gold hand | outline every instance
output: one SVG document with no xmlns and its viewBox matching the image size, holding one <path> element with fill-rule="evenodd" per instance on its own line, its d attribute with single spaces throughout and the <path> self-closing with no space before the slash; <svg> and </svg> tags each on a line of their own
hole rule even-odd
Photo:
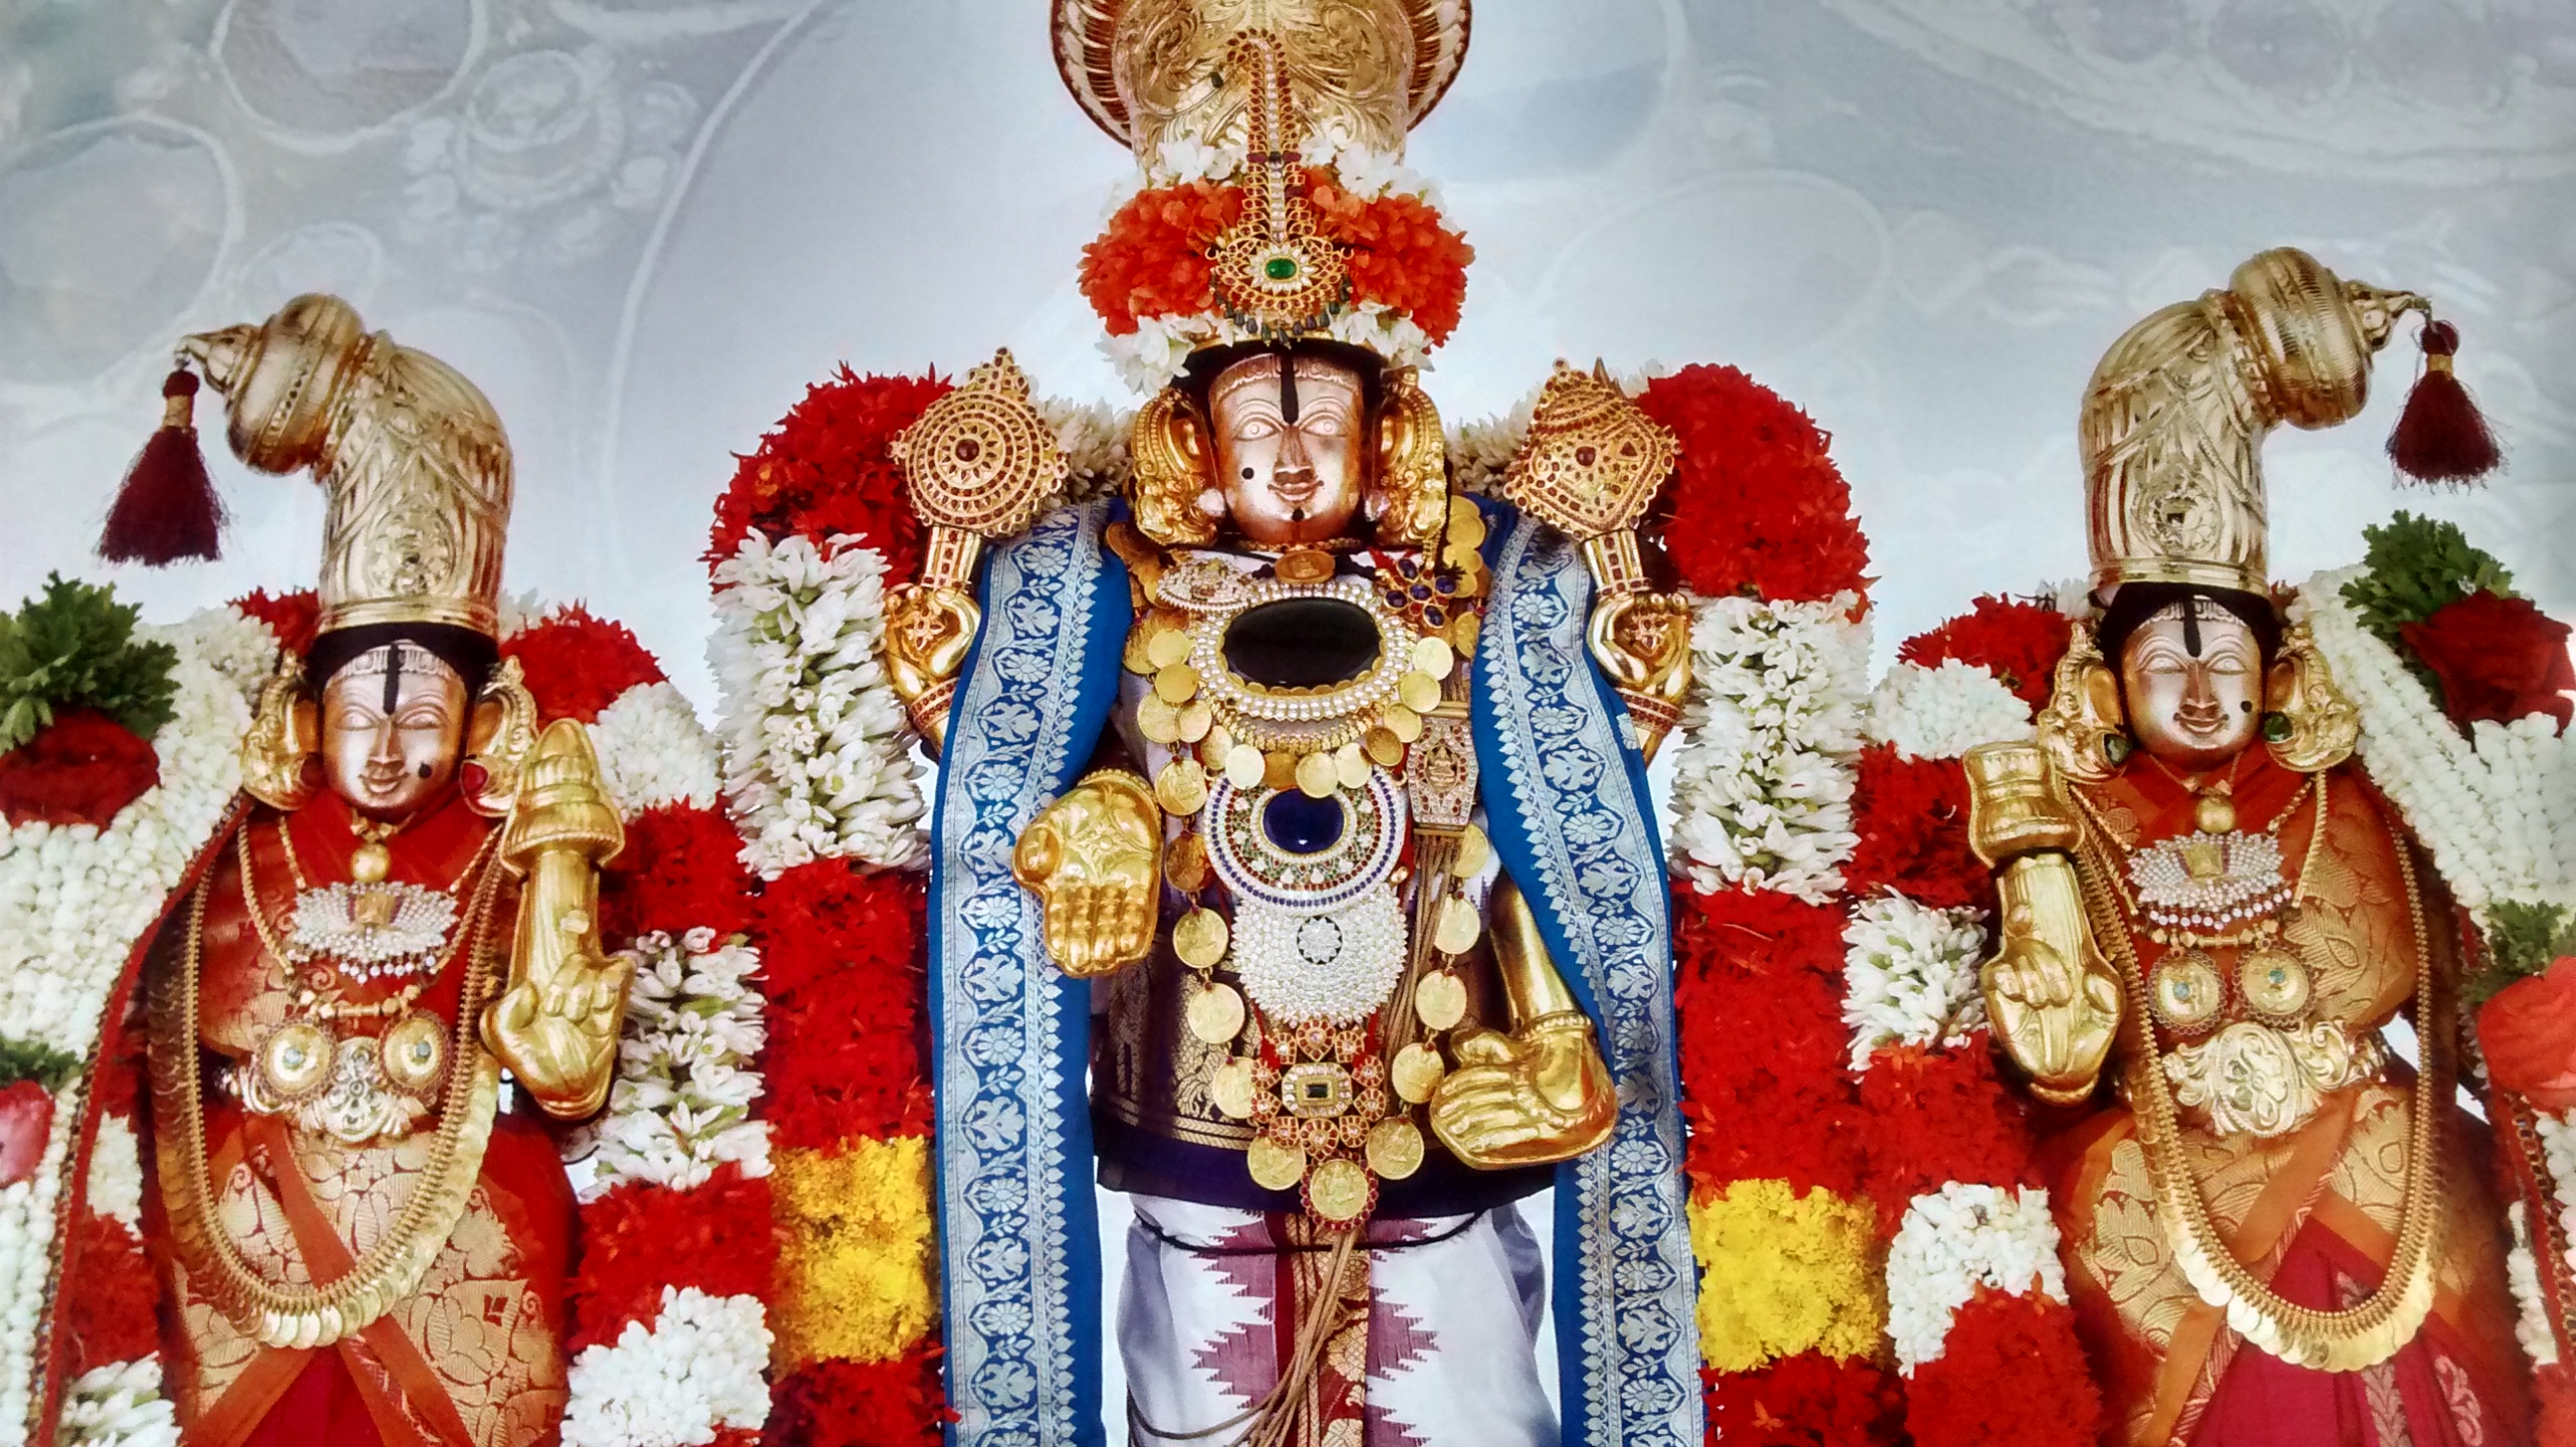
<svg viewBox="0 0 2576 1447">
<path fill-rule="evenodd" d="M 1013 877 L 1041 898 L 1047 955 L 1060 969 L 1077 978 L 1105 975 L 1145 958 L 1152 948 L 1161 865 L 1162 814 L 1149 787 L 1136 774 L 1104 770 L 1087 777 L 1039 813 L 1023 833 L 1013 853 Z"/>
<path fill-rule="evenodd" d="M 1595 1043 L 1589 1020 L 1577 1011 L 1542 1017 L 1509 1036 L 1484 1030 L 1463 1037 L 1453 1048 L 1459 1067 L 1444 1077 L 1430 1104 L 1429 1119 L 1435 1135 L 1465 1164 L 1480 1169 L 1558 1162 L 1589 1152 L 1607 1140 L 1616 1122 L 1617 1092 Z"/>
<path fill-rule="evenodd" d="M 916 584 L 898 587 L 887 595 L 885 649 L 889 680 L 934 756 L 944 747 L 944 730 L 955 681 L 980 626 L 981 609 L 962 588 Z"/>
<path fill-rule="evenodd" d="M 1640 735 L 1642 751 L 1649 759 L 1678 720 L 1692 679 L 1690 648 L 1692 614 L 1687 595 L 1629 591 L 1602 596 L 1594 605 L 1587 626 L 1587 647 L 1627 706 Z"/>
<path fill-rule="evenodd" d="M 603 1105 L 611 1085 L 632 965 L 603 955 L 597 935 L 597 866 L 623 848 L 623 829 L 606 797 L 586 732 L 568 718 L 547 726 L 530 753 L 517 802 L 504 826 L 499 851 L 503 864 L 524 876 L 512 956 L 511 984 L 482 1014 L 483 1042 L 548 1114 L 565 1119 L 585 1118 Z"/>
<path fill-rule="evenodd" d="M 2085 922 L 2072 859 L 2052 851 L 2025 855 L 2006 866 L 1998 880 L 2002 911 L 2000 949 L 1980 972 L 1983 991 L 1996 1036 L 2015 1063 L 2029 1075 L 2033 1094 L 2052 1104 L 2074 1104 L 2090 1095 L 2116 1039 L 2122 1011 L 2118 983 L 2095 951 Z"/>
</svg>

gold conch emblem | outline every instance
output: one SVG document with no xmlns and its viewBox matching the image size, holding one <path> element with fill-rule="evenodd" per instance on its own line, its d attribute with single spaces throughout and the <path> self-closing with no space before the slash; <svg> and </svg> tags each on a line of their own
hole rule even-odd
<svg viewBox="0 0 2576 1447">
<path fill-rule="evenodd" d="M 1047 499 L 1063 490 L 1070 464 L 1048 425 L 1032 403 L 1030 383 L 1005 348 L 988 363 L 972 370 L 964 384 L 929 406 L 898 440 L 897 452 L 909 482 L 915 512 L 926 523 L 954 528 L 989 540 L 1013 537 L 1027 529 Z"/>
<path fill-rule="evenodd" d="M 1678 447 L 1671 433 L 1636 406 L 1599 366 L 1589 374 L 1560 361 L 1538 400 L 1523 448 L 1507 468 L 1503 484 L 1506 495 L 1517 506 L 1579 541 L 1635 527 L 1673 468 Z"/>
</svg>

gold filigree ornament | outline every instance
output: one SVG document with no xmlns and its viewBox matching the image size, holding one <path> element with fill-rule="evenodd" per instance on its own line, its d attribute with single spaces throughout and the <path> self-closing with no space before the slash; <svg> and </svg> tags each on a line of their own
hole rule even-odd
<svg viewBox="0 0 2576 1447">
<path fill-rule="evenodd" d="M 1672 433 L 1637 407 L 1600 366 L 1588 374 L 1560 360 L 1539 396 L 1523 446 L 1506 468 L 1502 489 L 1513 504 L 1580 542 L 1635 527 L 1672 471 L 1679 450 Z"/>
<path fill-rule="evenodd" d="M 1048 499 L 1062 491 L 1071 466 L 1053 432 L 1032 402 L 1030 383 L 1006 348 L 970 372 L 965 383 L 934 402 L 901 435 L 895 448 L 907 480 L 915 512 L 924 522 L 988 540 L 1005 539 L 1026 531 Z"/>
<path fill-rule="evenodd" d="M 2126 732 L 2118 677 L 2101 656 L 2090 624 L 2079 622 L 2073 626 L 2069 646 L 2055 666 L 2051 696 L 2036 722 L 2039 749 L 2059 779 L 2095 785 L 2110 779 L 2130 753 L 2133 742 Z"/>
<path fill-rule="evenodd" d="M 2234 1256 L 2215 1222 L 2183 1143 L 2177 1093 L 2189 1090 L 2211 1114 L 2213 1129 L 2268 1127 L 2305 1118 L 2299 1098 L 2377 1075 L 2377 1041 L 2326 1040 L 2309 1031 L 2302 1040 L 2254 1023 L 2234 1026 L 2210 1043 L 2229 1048 L 2163 1056 L 2149 1044 L 2130 1055 L 2127 1090 L 2156 1198 L 2157 1215 L 2178 1268 L 2202 1300 L 2225 1311 L 2228 1326 L 2263 1352 L 2294 1365 L 2329 1371 L 2356 1371 L 2385 1362 L 2416 1336 L 2434 1303 L 2442 1199 L 2438 1142 L 2454 1088 L 2455 996 L 2437 985 L 2422 900 L 2412 859 L 2402 848 L 2396 855 L 2414 940 L 2417 1032 L 2424 1051 L 2412 1099 L 2396 1239 L 2380 1287 L 2355 1306 L 2332 1312 L 2302 1306 L 2282 1298 Z M 2133 1009 L 2143 1014 L 2152 1008 L 2124 912 L 2109 883 L 2118 864 L 2099 841 L 2087 841 L 2081 878 L 2091 930 L 2111 948 Z"/>
<path fill-rule="evenodd" d="M 1199 547 L 1215 541 L 1216 521 L 1200 504 L 1201 494 L 1209 489 L 1213 452 L 1206 423 L 1188 392 L 1176 384 L 1159 391 L 1139 409 L 1130 427 L 1131 493 L 1136 529 L 1161 548 Z"/>
<path fill-rule="evenodd" d="M 2277 763 L 2300 773 L 2320 773 L 2348 759 L 2356 748 L 2362 724 L 2357 706 L 2337 688 L 2330 666 L 2315 642 L 2310 625 L 2299 621 L 2286 628 L 2266 681 L 2265 713 L 2262 723 L 2264 741 Z"/>
<path fill-rule="evenodd" d="M 306 688 L 302 657 L 288 652 L 273 675 L 262 686 L 251 725 L 242 742 L 240 754 L 244 792 L 281 812 L 292 812 L 312 800 L 322 786 L 317 703 Z"/>
<path fill-rule="evenodd" d="M 360 1332 L 417 1291 L 466 1209 L 485 1154 L 498 1100 L 500 1062 L 476 1046 L 471 1027 L 494 983 L 495 963 L 488 928 L 475 927 L 449 1058 L 464 1067 L 446 1069 L 436 1125 L 415 1185 L 393 1220 L 345 1274 L 322 1286 L 272 1282 L 249 1261 L 216 1207 L 208 1162 L 199 1060 L 199 998 L 206 912 L 213 886 L 207 879 L 189 897 L 181 959 L 152 984 L 150 1068 L 159 1128 L 152 1133 L 158 1177 L 169 1228 L 167 1244 L 194 1286 L 236 1327 L 265 1345 L 295 1349 L 323 1347 Z M 327 1032 L 317 1029 L 298 1040 L 270 1039 L 280 1077 L 309 1095 L 325 1086 L 342 1053 L 321 1044 Z M 284 1057 L 300 1047 L 304 1058 L 291 1062 Z"/>
<path fill-rule="evenodd" d="M 1377 539 L 1382 546 L 1432 549 L 1449 529 L 1452 512 L 1448 483 L 1445 431 L 1436 405 L 1420 385 L 1415 367 L 1391 368 L 1384 377 L 1378 439 L 1377 478 Z"/>
<path fill-rule="evenodd" d="M 535 752 L 539 737 L 539 712 L 532 694 L 526 687 L 518 658 L 502 659 L 481 692 L 469 721 L 460 780 L 468 806 L 486 817 L 504 817 L 517 803 L 528 761 Z"/>
</svg>

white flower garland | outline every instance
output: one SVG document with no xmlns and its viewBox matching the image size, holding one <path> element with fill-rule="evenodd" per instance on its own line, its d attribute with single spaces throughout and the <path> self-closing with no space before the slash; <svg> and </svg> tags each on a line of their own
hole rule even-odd
<svg viewBox="0 0 2576 1447">
<path fill-rule="evenodd" d="M 723 1428 L 758 1429 L 766 1423 L 771 1397 L 764 1376 L 772 1342 L 761 1299 L 747 1294 L 715 1299 L 697 1288 L 664 1288 L 662 1308 L 652 1326 L 630 1321 L 614 1345 L 592 1345 L 578 1355 L 569 1369 L 570 1401 L 561 1427 L 564 1447 L 676 1447 L 709 1442 Z"/>
<path fill-rule="evenodd" d="M 887 869 L 913 866 L 925 856 L 922 795 L 908 751 L 914 735 L 882 661 L 885 560 L 878 552 L 838 538 L 825 548 L 793 535 L 773 546 L 756 530 L 715 571 L 717 628 L 709 649 L 724 701 L 719 733 L 727 749 L 725 791 L 742 834 L 744 863 L 767 877 L 818 858 L 847 858 Z"/>
<path fill-rule="evenodd" d="M 762 995 L 748 982 L 760 963 L 757 951 L 700 928 L 676 940 L 663 933 L 645 935 L 621 955 L 634 963 L 635 973 L 615 1085 L 599 1132 L 595 1179 L 583 1195 L 591 1199 L 626 1181 L 644 1181 L 681 1191 L 702 1185 L 724 1161 L 737 1162 L 746 1177 L 766 1176 L 770 1172 L 768 1128 L 749 1114 L 765 1083 L 751 1064 L 765 1041 Z"/>
<path fill-rule="evenodd" d="M 1843 1020 L 1851 1030 L 1850 1068 L 1857 1074 L 1866 1070 L 1874 1051 L 1892 1046 L 1959 1047 L 1972 1043 L 1988 1026 L 1978 978 L 1985 947 L 1985 911 L 1971 908 L 1934 909 L 1890 893 L 1856 905 L 1843 934 L 1847 947 Z"/>
<path fill-rule="evenodd" d="M 1130 476 L 1130 436 L 1134 414 L 1103 403 L 1084 404 L 1052 397 L 1039 399 L 1034 405 L 1069 461 L 1069 474 L 1060 499 L 1076 504 L 1122 492 Z"/>
<path fill-rule="evenodd" d="M 2036 1289 L 2060 1304 L 2068 1303 L 2056 1225 L 2050 1215 L 2046 1190 L 1952 1183 L 1913 1199 L 1888 1254 L 1888 1330 L 1902 1373 L 1910 1377 L 1917 1366 L 1941 1358 L 1953 1320 L 1981 1285 L 2020 1297 Z"/>
<path fill-rule="evenodd" d="M 2512 1243 L 2507 1258 L 2508 1285 L 2517 1306 L 2515 1335 L 2534 1367 L 2554 1365 L 2559 1359 L 2555 1334 L 2551 1328 L 2524 1202 L 2517 1200 L 2506 1205 Z"/>
<path fill-rule="evenodd" d="M 714 742 L 684 695 L 667 681 L 632 686 L 603 709 L 588 729 L 608 793 L 622 817 L 629 818 L 649 808 L 674 804 L 705 808 L 714 806 L 719 792 L 719 761 Z"/>
<path fill-rule="evenodd" d="M 54 1437 L 57 1447 L 177 1447 L 181 1439 L 172 1403 L 160 1395 L 162 1375 L 157 1355 L 92 1369 L 67 1385 Z"/>
<path fill-rule="evenodd" d="M 2463 904 L 2481 913 L 2508 900 L 2576 908 L 2576 736 L 2557 736 L 2555 719 L 2535 714 L 2506 725 L 2480 721 L 2464 738 L 2390 648 L 2365 629 L 2341 589 L 2365 570 L 2357 567 L 2318 573 L 2303 586 L 2291 617 L 2307 621 L 2341 691 L 2355 703 L 2361 716 L 2360 756 L 2372 779 L 2399 807 L 2413 831 L 2430 849 L 2446 883 Z"/>
<path fill-rule="evenodd" d="M 2035 733 L 2031 707 L 1993 675 L 1990 669 L 1947 658 L 1934 668 L 1901 662 L 1885 676 L 1871 696 L 1864 726 L 1869 742 L 1891 745 L 1902 756 L 1918 759 L 1956 759 L 1982 744 L 2031 739 Z"/>
<path fill-rule="evenodd" d="M 130 1117 L 103 1112 L 90 1157 L 85 1184 L 85 1200 L 89 1209 L 117 1221 L 131 1231 L 140 1232 L 143 1180 L 140 1158 L 140 1140 Z"/>
<path fill-rule="evenodd" d="M 1451 488 L 1454 493 L 1502 497 L 1502 480 L 1511 460 L 1521 451 L 1544 385 L 1530 389 L 1508 412 L 1494 417 L 1470 420 L 1454 425 L 1447 440 Z M 1651 382 L 1671 371 L 1661 363 L 1649 362 L 1641 368 L 1613 373 L 1613 381 L 1632 399 L 1642 394 Z"/>
<path fill-rule="evenodd" d="M 1245 327 L 1218 311 L 1139 318 L 1134 333 L 1107 335 L 1099 345 L 1124 382 L 1143 393 L 1157 392 L 1182 374 L 1191 354 L 1205 347 L 1230 345 L 1263 339 L 1260 330 Z M 1429 337 L 1408 315 L 1374 301 L 1353 304 L 1335 313 L 1325 328 L 1330 338 L 1374 352 L 1392 366 L 1426 366 L 1434 346 Z"/>
<path fill-rule="evenodd" d="M 1672 865 L 1704 891 L 1746 886 L 1773 889 L 1815 903 L 1831 903 L 1844 884 L 1841 868 L 1857 846 L 1851 805 L 1870 637 L 1867 623 L 1851 621 L 1859 600 L 1848 593 L 1826 603 L 1767 603 L 1740 596 L 1699 601 L 1692 633 L 1694 679 L 1683 722 L 1688 734 L 1674 759 Z"/>
<path fill-rule="evenodd" d="M 216 609 L 174 626 L 141 630 L 176 649 L 174 717 L 151 740 L 159 759 L 160 782 L 124 809 L 107 829 L 30 823 L 0 834 L 0 1038 L 41 1044 L 86 1061 L 97 1047 L 106 1004 L 136 939 L 150 927 L 190 861 L 210 836 L 239 785 L 238 745 L 250 721 L 252 696 L 275 660 L 276 643 L 264 625 L 228 609 Z M 42 1311 L 63 1168 L 82 1114 L 85 1085 L 75 1082 L 54 1097 L 52 1127 L 35 1177 L 0 1191 L 0 1447 L 27 1441 L 36 1393 L 33 1347 Z"/>
</svg>

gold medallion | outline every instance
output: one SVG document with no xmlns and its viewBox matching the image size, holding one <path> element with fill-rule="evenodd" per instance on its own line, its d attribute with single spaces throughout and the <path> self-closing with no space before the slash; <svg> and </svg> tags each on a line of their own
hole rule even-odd
<svg viewBox="0 0 2576 1447">
<path fill-rule="evenodd" d="M 1438 910 L 1434 935 L 1434 946 L 1443 953 L 1454 955 L 1461 954 L 1472 948 L 1481 934 L 1481 922 L 1474 907 L 1462 897 L 1453 895 L 1443 901 Z"/>
<path fill-rule="evenodd" d="M 1147 641 L 1145 655 L 1155 670 L 1161 670 L 1186 662 L 1192 651 L 1192 641 L 1189 635 L 1179 628 L 1165 624 L 1160 631 L 1152 634 Z"/>
<path fill-rule="evenodd" d="M 1203 837 L 1196 830 L 1181 835 L 1167 847 L 1165 863 L 1165 876 L 1168 882 L 1184 893 L 1194 894 L 1207 887 L 1210 871 L 1209 860 Z"/>
<path fill-rule="evenodd" d="M 1224 771 L 1229 781 L 1236 789 L 1248 791 L 1263 785 L 1267 772 L 1267 759 L 1261 751 L 1248 744 L 1237 743 L 1224 754 Z"/>
<path fill-rule="evenodd" d="M 1307 1202 L 1315 1215 L 1328 1223 L 1340 1224 L 1355 1221 L 1368 1211 L 1373 1191 L 1369 1174 L 1355 1162 L 1337 1158 L 1320 1163 L 1306 1182 Z"/>
<path fill-rule="evenodd" d="M 1232 1119 L 1248 1119 L 1253 1113 L 1254 1061 L 1245 1057 L 1234 1057 L 1212 1071 L 1208 1083 L 1208 1095 L 1220 1112 Z"/>
<path fill-rule="evenodd" d="M 1215 724 L 1212 707 L 1204 700 L 1194 699 L 1177 711 L 1176 728 L 1179 739 L 1184 742 L 1197 743 L 1206 738 Z"/>
<path fill-rule="evenodd" d="M 1126 671 L 1141 675 L 1151 675 L 1157 667 L 1149 659 L 1147 649 L 1151 626 L 1150 620 L 1132 629 L 1125 639 L 1122 651 L 1122 665 Z"/>
<path fill-rule="evenodd" d="M 1263 786 L 1275 791 L 1284 791 L 1297 786 L 1297 780 L 1299 759 L 1297 755 L 1284 751 L 1274 751 L 1264 755 Z"/>
<path fill-rule="evenodd" d="M 1398 681 L 1398 696 L 1404 706 L 1418 714 L 1432 712 L 1442 699 L 1439 681 L 1424 672 L 1412 671 L 1403 675 Z"/>
<path fill-rule="evenodd" d="M 1382 725 L 1368 729 L 1361 746 L 1372 761 L 1383 768 L 1392 769 L 1402 764 L 1406 754 L 1406 744 L 1389 729 Z"/>
<path fill-rule="evenodd" d="M 1456 878 L 1471 879 L 1482 873 L 1491 858 L 1492 853 L 1489 839 L 1478 826 L 1469 823 L 1458 835 L 1456 850 L 1451 865 L 1451 871 Z"/>
<path fill-rule="evenodd" d="M 1186 662 L 1180 662 L 1159 668 L 1154 677 L 1154 691 L 1167 702 L 1176 705 L 1187 702 L 1198 693 L 1202 681 L 1198 671 Z"/>
<path fill-rule="evenodd" d="M 1247 1152 L 1247 1167 L 1256 1184 L 1273 1191 L 1293 1189 L 1305 1178 L 1306 1156 L 1303 1150 L 1265 1135 L 1255 1139 Z"/>
<path fill-rule="evenodd" d="M 2312 991 L 2311 975 L 2300 956 L 2277 945 L 2262 945 L 2248 950 L 2240 958 L 2237 970 L 2237 986 L 2250 1012 L 2267 1023 L 2288 1023 L 2296 1021 L 2309 1004 Z"/>
<path fill-rule="evenodd" d="M 1428 1043 L 1417 1041 L 1406 1046 L 1396 1054 L 1390 1066 L 1390 1081 L 1398 1097 L 1410 1104 L 1420 1105 L 1430 1100 L 1445 1075 L 1445 1064 L 1438 1050 Z"/>
<path fill-rule="evenodd" d="M 1446 679 L 1455 665 L 1455 657 L 1448 643 L 1441 636 L 1425 636 L 1416 642 L 1412 655 L 1412 668 L 1436 681 Z"/>
<path fill-rule="evenodd" d="M 1356 742 L 1343 745 L 1332 757 L 1337 781 L 1341 788 L 1355 790 L 1365 787 L 1369 777 L 1371 766 L 1360 745 Z"/>
<path fill-rule="evenodd" d="M 1237 741 L 1221 721 L 1216 721 L 1211 711 L 1211 724 L 1202 741 L 1201 756 L 1219 770 L 1223 770 L 1237 746 Z"/>
<path fill-rule="evenodd" d="M 2150 1008 L 2160 1023 L 2179 1034 L 2195 1035 L 2209 1028 L 2218 1018 L 2224 1006 L 2224 984 L 2212 957 L 2204 949 L 2188 948 L 2169 953 L 2156 966 L 2150 981 Z"/>
<path fill-rule="evenodd" d="M 1294 780 L 1297 788 L 1310 797 L 1319 799 L 1331 797 L 1340 788 L 1340 776 L 1333 755 L 1317 753 L 1308 755 L 1297 763 Z"/>
<path fill-rule="evenodd" d="M 1274 566 L 1275 575 L 1282 581 L 1302 584 L 1323 582 L 1335 576 L 1336 565 L 1333 555 L 1320 549 L 1299 547 L 1292 548 L 1281 555 Z"/>
<path fill-rule="evenodd" d="M 1179 741 L 1178 710 L 1158 695 L 1149 693 L 1142 698 L 1137 706 L 1136 721 L 1138 730 L 1149 742 L 1169 746 Z"/>
<path fill-rule="evenodd" d="M 1382 723 L 1400 742 L 1409 745 L 1419 740 L 1423 731 L 1423 721 L 1417 712 L 1400 704 L 1388 706 L 1382 717 Z"/>
<path fill-rule="evenodd" d="M 1454 615 L 1447 626 L 1446 633 L 1453 648 L 1461 658 L 1472 658 L 1480 630 L 1480 617 L 1476 613 L 1463 611 Z"/>
<path fill-rule="evenodd" d="M 334 1040 L 322 1027 L 306 1021 L 294 1021 L 276 1028 L 260 1045 L 257 1056 L 262 1079 L 271 1095 L 290 1102 L 309 1096 L 327 1084 L 334 1064 Z"/>
<path fill-rule="evenodd" d="M 1425 976 L 1418 982 L 1415 992 L 1415 1004 L 1417 1015 L 1425 1027 L 1435 1032 L 1452 1029 L 1464 1018 L 1468 1002 L 1467 991 L 1463 981 L 1453 972 L 1443 970 Z"/>
<path fill-rule="evenodd" d="M 1224 958 L 1230 939 L 1230 930 L 1224 918 L 1212 910 L 1201 908 L 1192 910 L 1173 926 L 1173 949 L 1183 963 L 1194 969 L 1209 969 Z"/>
<path fill-rule="evenodd" d="M 1451 548 L 1479 549 L 1487 537 L 1487 529 L 1482 512 L 1473 501 L 1465 497 L 1452 497 L 1447 532 L 1447 543 Z"/>
<path fill-rule="evenodd" d="M 1245 1006 L 1241 995 L 1231 986 L 1211 981 L 1193 993 L 1186 1007 L 1187 1024 L 1194 1037 L 1210 1045 L 1229 1045 L 1242 1031 L 1245 1021 Z"/>
<path fill-rule="evenodd" d="M 386 1077 L 395 1087 L 416 1097 L 426 1096 L 437 1084 L 443 1073 L 447 1045 L 444 1031 L 435 1017 L 413 1012 L 393 1024 L 379 1037 L 380 1065 Z"/>
<path fill-rule="evenodd" d="M 1202 809 L 1207 800 L 1207 778 L 1204 770 L 1194 759 L 1178 758 L 1165 766 L 1156 779 L 1155 796 L 1166 812 L 1183 816 L 1194 815 Z"/>
<path fill-rule="evenodd" d="M 1421 1165 L 1424 1154 L 1424 1143 L 1419 1130 L 1409 1119 L 1392 1117 L 1380 1121 L 1369 1131 L 1365 1148 L 1368 1167 L 1382 1180 L 1400 1180 L 1411 1176 Z"/>
</svg>

